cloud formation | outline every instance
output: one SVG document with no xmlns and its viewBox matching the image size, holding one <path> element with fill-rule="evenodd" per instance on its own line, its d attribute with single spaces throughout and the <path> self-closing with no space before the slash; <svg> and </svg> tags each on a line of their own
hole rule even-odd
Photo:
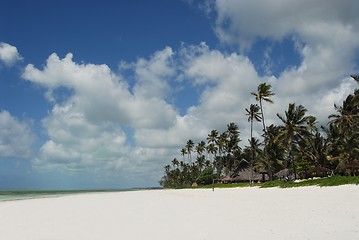
<svg viewBox="0 0 359 240">
<path fill-rule="evenodd" d="M 136 140 L 133 132 L 149 129 L 161 129 L 166 130 L 176 123 L 177 114 L 174 108 L 165 101 L 169 87 L 165 79 L 174 74 L 169 59 L 172 55 L 172 50 L 167 48 L 157 52 L 148 60 L 141 58 L 135 63 L 126 65 L 133 73 L 136 82 L 132 87 L 119 75 L 114 74 L 107 65 L 81 64 L 74 62 L 72 54 L 67 54 L 62 60 L 55 54 L 50 55 L 43 69 L 38 69 L 30 64 L 24 69 L 23 78 L 45 87 L 47 91 L 46 97 L 54 104 L 52 110 L 48 117 L 43 120 L 43 124 L 47 132 L 49 139 L 41 147 L 39 156 L 34 160 L 34 166 L 42 170 L 50 170 L 55 169 L 72 172 L 98 172 L 102 174 L 106 171 L 115 169 L 119 170 L 124 169 L 128 171 L 139 172 L 133 167 L 150 158 L 153 153 L 149 153 L 146 144 Z M 64 101 L 59 101 L 56 97 L 56 92 L 64 88 L 71 93 Z M 138 156 L 139 152 L 147 155 L 146 159 L 142 156 Z M 156 145 L 158 149 L 162 145 Z"/>
<path fill-rule="evenodd" d="M 30 157 L 31 153 L 32 153 L 31 148 L 34 141 L 34 137 L 28 124 L 21 122 L 10 114 L 9 112 L 5 111 L 0 111 L 0 157 L 19 157 L 26 158 Z"/>
<path fill-rule="evenodd" d="M 329 1 L 323 0 L 318 1 L 278 0 L 264 2 L 257 0 L 251 1 L 217 0 L 216 5 L 218 16 L 216 20 L 216 32 L 219 38 L 223 43 L 236 45 L 243 50 L 250 48 L 258 39 L 268 39 L 279 42 L 288 37 L 292 40 L 302 60 L 299 66 L 286 69 L 280 73 L 278 78 L 273 77 L 270 82 L 281 102 L 295 102 L 313 107 L 318 110 L 317 104 L 324 104 L 321 100 L 332 94 L 335 89 L 340 89 L 343 95 L 349 94 L 347 85 L 353 88 L 355 84 L 347 77 L 355 71 L 354 60 L 358 52 L 359 22 L 356 11 L 359 7 L 359 1 L 347 0 L 338 2 L 334 0 Z M 326 110 L 311 113 L 319 115 L 319 119 L 323 122 L 329 113 L 327 105 L 322 107 Z M 279 111 L 278 106 L 286 107 L 278 104 L 272 111 Z M 333 101 L 340 100 L 336 97 Z"/>
<path fill-rule="evenodd" d="M 357 17 L 358 2 L 354 0 L 344 0 L 339 2 L 335 0 L 319 0 L 315 1 L 287 0 L 279 0 L 265 1 L 255 0 L 251 1 L 245 0 L 240 1 L 234 0 L 216 0 L 216 8 L 217 14 L 216 25 L 216 32 L 220 40 L 227 43 L 240 45 L 242 49 L 248 47 L 255 41 L 257 37 L 267 38 L 271 38 L 278 41 L 289 35 L 298 34 L 301 39 L 306 42 L 314 42 L 321 43 L 332 42 L 328 35 L 334 36 L 341 35 L 342 30 L 354 30 L 354 36 L 356 35 L 355 31 L 359 28 L 359 21 Z M 333 31 L 340 29 L 340 32 Z M 352 39 L 353 43 L 356 40 Z"/>
<path fill-rule="evenodd" d="M 16 62 L 20 60 L 22 60 L 22 58 L 18 52 L 17 48 L 16 47 L 6 43 L 2 42 L 0 42 L 0 61 L 4 63 L 7 66 L 11 66 Z"/>
</svg>

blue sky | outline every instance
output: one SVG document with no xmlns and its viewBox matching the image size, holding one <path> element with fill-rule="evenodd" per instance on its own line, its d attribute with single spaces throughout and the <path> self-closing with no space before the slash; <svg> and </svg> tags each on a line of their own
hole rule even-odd
<svg viewBox="0 0 359 240">
<path fill-rule="evenodd" d="M 339 104 L 357 85 L 348 75 L 358 72 L 359 22 L 356 11 L 359 7 L 359 3 L 354 0 L 335 1 L 331 0 L 302 1 L 298 0 L 244 1 L 227 0 L 83 1 L 38 1 L 4 0 L 0 8 L 0 189 L 19 188 L 63 188 L 67 189 L 90 188 L 116 188 L 157 186 L 165 164 L 179 156 L 179 151 L 188 139 L 201 140 L 213 129 L 223 130 L 229 122 L 238 123 L 244 145 L 250 132 L 244 109 L 255 101 L 249 92 L 255 91 L 258 84 L 264 82 L 271 84 L 275 93 L 274 104 L 264 107 L 268 123 L 279 123 L 275 113 L 283 113 L 291 101 L 304 105 L 324 126 L 335 102 Z M 261 134 L 259 125 L 256 134 Z"/>
</svg>

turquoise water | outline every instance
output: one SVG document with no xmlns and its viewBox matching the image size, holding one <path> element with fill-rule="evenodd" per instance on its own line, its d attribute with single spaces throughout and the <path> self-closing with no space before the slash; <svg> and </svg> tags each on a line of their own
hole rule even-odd
<svg viewBox="0 0 359 240">
<path fill-rule="evenodd" d="M 136 188 L 136 189 L 115 189 L 106 190 L 108 189 L 102 190 L 0 190 L 0 201 L 10 201 L 15 200 L 30 199 L 35 198 L 54 197 L 68 195 L 72 194 L 89 193 L 96 193 L 113 192 L 134 191 L 140 190 L 144 190 L 159 189 L 157 188 L 146 188 L 140 189 Z"/>
<path fill-rule="evenodd" d="M 48 197 L 53 197 L 66 195 L 73 194 L 84 193 L 97 192 L 101 192 L 99 191 L 73 191 L 75 190 L 67 191 L 59 191 L 51 190 L 45 191 L 41 190 L 30 190 L 32 191 L 26 190 L 27 191 L 21 190 L 0 190 L 0 201 L 20 200 L 25 199 L 39 198 Z"/>
</svg>

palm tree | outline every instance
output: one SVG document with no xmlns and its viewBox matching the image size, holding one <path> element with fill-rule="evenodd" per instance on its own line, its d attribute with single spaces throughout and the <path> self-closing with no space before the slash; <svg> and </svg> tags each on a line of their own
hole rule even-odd
<svg viewBox="0 0 359 240">
<path fill-rule="evenodd" d="M 354 127 L 358 127 L 359 119 L 359 104 L 355 98 L 357 92 L 359 96 L 359 91 L 355 91 L 355 95 L 350 94 L 343 102 L 343 106 L 339 106 L 335 104 L 334 103 L 334 107 L 337 112 L 337 114 L 331 114 L 329 117 L 330 120 L 329 123 L 336 125 L 344 135 L 351 132 L 352 128 Z"/>
<path fill-rule="evenodd" d="M 326 153 L 328 149 L 328 145 L 323 136 L 322 136 L 318 131 L 310 137 L 308 142 L 304 142 L 303 147 L 304 152 L 303 152 L 306 157 L 313 166 L 316 166 L 327 167 L 327 157 Z"/>
<path fill-rule="evenodd" d="M 248 122 L 250 122 L 250 139 L 252 139 L 253 135 L 253 121 L 255 120 L 259 122 L 260 120 L 261 122 L 261 117 L 259 112 L 260 108 L 257 104 L 251 104 L 249 110 L 247 108 L 245 109 L 247 113 L 246 115 L 248 116 Z"/>
<path fill-rule="evenodd" d="M 248 122 L 250 122 L 250 142 L 252 142 L 253 138 L 253 120 L 260 121 L 261 121 L 261 117 L 259 113 L 260 107 L 256 104 L 251 104 L 249 110 L 247 108 L 245 109 L 247 113 L 246 115 L 248 116 Z M 253 168 L 253 165 L 255 152 L 251 143 L 251 168 Z"/>
<path fill-rule="evenodd" d="M 210 145 L 210 143 L 214 143 L 216 144 L 218 137 L 219 134 L 217 130 L 212 130 L 210 134 L 208 134 L 207 140 Z"/>
<path fill-rule="evenodd" d="M 272 179 L 273 181 L 273 176 L 274 174 L 282 169 L 284 160 L 284 148 L 280 141 L 279 141 L 278 137 L 280 133 L 280 129 L 279 127 L 272 124 L 272 125 L 268 126 L 267 130 L 266 139 L 266 143 L 267 143 L 264 150 L 267 154 L 266 157 L 260 157 L 258 163 L 257 161 L 257 166 L 262 167 L 264 167 L 268 174 L 270 182 Z"/>
<path fill-rule="evenodd" d="M 224 155 L 224 151 L 227 144 L 228 138 L 228 133 L 226 132 L 222 132 L 224 133 L 221 133 L 217 140 L 216 144 L 217 144 L 219 155 L 222 156 Z"/>
<path fill-rule="evenodd" d="M 184 162 L 184 157 L 187 153 L 187 149 L 186 148 L 182 148 L 181 151 L 181 155 L 183 156 L 183 160 Z"/>
<path fill-rule="evenodd" d="M 261 113 L 262 117 L 261 115 L 263 127 L 264 134 L 266 131 L 265 122 L 263 108 L 262 103 L 263 101 L 271 103 L 273 103 L 273 101 L 269 98 L 274 95 L 276 94 L 271 91 L 271 85 L 264 83 L 262 83 L 258 85 L 257 92 L 250 93 L 256 97 L 256 101 L 259 101 Z"/>
<path fill-rule="evenodd" d="M 225 147 L 226 155 L 227 156 L 222 156 L 222 160 L 224 163 L 225 169 L 224 169 L 226 174 L 228 175 L 228 173 L 232 172 L 233 168 L 235 167 L 234 164 L 236 161 L 236 156 L 241 155 L 235 153 L 240 153 L 241 149 L 239 145 L 240 140 L 241 141 L 239 136 L 240 134 L 238 126 L 234 123 L 232 122 L 227 125 L 227 139 Z"/>
<path fill-rule="evenodd" d="M 359 159 L 359 147 L 358 149 L 359 141 L 359 90 L 355 89 L 353 94 L 348 95 L 344 101 L 342 106 L 333 105 L 338 113 L 329 116 L 329 131 L 328 131 L 331 141 L 329 142 L 330 150 L 330 154 L 331 162 L 337 162 L 337 169 L 344 170 L 345 166 L 352 163 L 357 159 Z"/>
<path fill-rule="evenodd" d="M 174 158 L 172 161 L 173 168 L 177 168 L 179 165 L 179 160 L 178 162 L 177 158 Z"/>
<path fill-rule="evenodd" d="M 285 111 L 285 118 L 279 114 L 277 115 L 284 125 L 279 127 L 280 131 L 278 137 L 283 140 L 286 146 L 289 156 L 289 162 L 291 162 L 293 166 L 294 172 L 294 178 L 297 179 L 297 172 L 295 160 L 293 156 L 293 152 L 295 145 L 299 140 L 299 139 L 303 139 L 310 134 L 308 126 L 308 116 L 306 116 L 307 109 L 300 105 L 296 107 L 294 103 L 290 103 L 287 111 Z"/>
<path fill-rule="evenodd" d="M 195 149 L 197 153 L 198 158 L 200 155 L 201 157 L 206 148 L 206 143 L 203 141 L 199 142 L 196 146 Z"/>
<path fill-rule="evenodd" d="M 254 166 L 254 162 L 255 156 L 261 154 L 262 150 L 260 148 L 261 143 L 260 142 L 258 138 L 256 138 L 252 137 L 251 140 L 249 140 L 251 156 L 250 167 L 251 172 L 250 179 L 249 178 L 251 185 L 252 183 L 253 176 L 254 170 L 253 172 Z"/>
<path fill-rule="evenodd" d="M 200 155 L 202 156 L 198 156 L 196 159 L 196 165 L 198 168 L 199 173 L 201 173 L 203 168 L 205 165 L 206 160 L 204 156 L 205 155 Z"/>
<path fill-rule="evenodd" d="M 208 153 L 215 157 L 216 157 L 217 150 L 218 150 L 217 146 L 213 143 L 209 143 L 211 144 L 208 144 L 206 148 Z"/>
<path fill-rule="evenodd" d="M 241 141 L 239 135 L 240 134 L 238 126 L 234 123 L 232 122 L 227 125 L 227 133 L 228 137 L 227 144 L 226 148 L 227 154 L 232 155 L 235 150 L 239 149 L 239 142 Z"/>
<path fill-rule="evenodd" d="M 193 150 L 194 142 L 192 140 L 188 140 L 185 147 L 187 151 L 189 157 L 189 161 L 192 162 L 191 153 Z"/>
</svg>

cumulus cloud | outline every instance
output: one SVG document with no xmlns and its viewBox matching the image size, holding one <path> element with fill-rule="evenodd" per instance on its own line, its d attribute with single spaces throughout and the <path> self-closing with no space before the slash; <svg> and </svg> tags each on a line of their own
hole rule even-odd
<svg viewBox="0 0 359 240">
<path fill-rule="evenodd" d="M 143 157 L 137 157 L 139 152 L 149 152 L 147 148 L 134 140 L 134 132 L 149 129 L 168 129 L 176 122 L 177 111 L 165 99 L 170 93 L 170 88 L 166 79 L 174 74 L 170 59 L 173 54 L 171 48 L 166 48 L 153 54 L 150 59 L 141 58 L 134 63 L 127 64 L 129 69 L 133 72 L 135 83 L 132 87 L 119 75 L 114 74 L 107 65 L 79 64 L 73 61 L 73 54 L 67 54 L 62 60 L 55 54 L 50 55 L 43 69 L 39 69 L 29 63 L 26 67 L 22 77 L 47 89 L 46 97 L 54 104 L 52 110 L 43 121 L 43 125 L 47 132 L 49 139 L 42 146 L 39 154 L 33 162 L 36 168 L 42 170 L 62 170 L 66 172 L 96 172 L 100 174 L 114 170 L 139 172 L 132 166 L 141 165 Z M 65 100 L 57 100 L 55 92 L 65 88 L 70 92 Z M 143 160 L 149 166 L 150 162 Z"/>
<path fill-rule="evenodd" d="M 298 33 L 307 40 L 320 41 L 325 40 L 318 35 L 317 31 L 332 31 L 332 29 L 323 29 L 323 27 L 329 27 L 333 24 L 340 24 L 343 28 L 347 27 L 358 28 L 359 26 L 356 10 L 359 6 L 358 2 L 354 0 L 345 0 L 339 2 L 335 0 L 302 1 L 300 0 L 282 0 L 262 1 L 258 0 L 250 1 L 244 0 L 240 1 L 234 0 L 216 0 L 217 17 L 216 24 L 216 31 L 220 39 L 224 42 L 232 44 L 239 44 L 243 48 L 249 47 L 256 37 L 267 37 L 279 40 L 288 35 Z M 304 34 L 309 32 L 309 35 Z"/>
<path fill-rule="evenodd" d="M 0 61 L 2 61 L 5 65 L 10 66 L 11 66 L 16 62 L 22 59 L 22 58 L 18 52 L 18 51 L 16 47 L 6 43 L 2 42 L 0 42 Z"/>
<path fill-rule="evenodd" d="M 325 121 L 328 111 L 312 111 L 315 110 L 332 108 L 333 100 L 338 100 L 338 96 L 330 101 L 324 101 L 338 89 L 343 89 L 343 86 L 353 85 L 347 76 L 355 71 L 354 61 L 359 45 L 358 41 L 359 35 L 359 20 L 355 9 L 359 8 L 359 1 L 347 0 L 338 2 L 334 0 L 328 1 L 324 0 L 314 1 L 285 0 L 261 1 L 257 0 L 251 1 L 217 0 L 216 5 L 217 14 L 216 25 L 216 32 L 220 40 L 226 44 L 237 45 L 242 51 L 250 48 L 257 39 L 269 39 L 279 42 L 286 38 L 291 39 L 296 47 L 296 51 L 301 55 L 302 61 L 299 66 L 287 68 L 276 77 L 272 77 L 270 82 L 273 86 L 277 98 L 281 100 L 281 104 L 269 107 L 270 116 L 281 109 L 285 109 L 288 102 L 293 102 L 306 105 L 310 111 L 318 116 L 321 121 Z M 274 122 L 275 118 L 268 120 Z M 320 105 L 321 107 L 314 107 Z"/>
<path fill-rule="evenodd" d="M 21 122 L 16 118 L 12 116 L 9 112 L 5 111 L 0 111 L 0 157 L 29 157 L 31 153 L 31 148 L 34 141 L 34 137 L 28 124 Z"/>
<path fill-rule="evenodd" d="M 102 121 L 107 121 L 116 122 L 133 127 L 139 128 L 166 127 L 170 126 L 175 116 L 175 111 L 162 99 L 162 95 L 158 95 L 162 88 L 166 88 L 166 83 L 160 80 L 160 74 L 169 74 L 166 69 L 159 69 L 155 66 L 160 61 L 166 61 L 166 57 L 162 58 L 158 57 L 159 53 L 149 62 L 145 63 L 145 60 L 139 60 L 139 66 L 136 67 L 137 74 L 141 77 L 141 82 L 134 86 L 133 94 L 126 81 L 119 76 L 115 75 L 107 65 L 83 64 L 78 64 L 72 60 L 72 54 L 67 54 L 65 58 L 61 59 L 54 53 L 48 59 L 45 68 L 42 70 L 38 69 L 31 64 L 27 65 L 22 77 L 52 90 L 62 87 L 72 90 L 74 93 L 70 101 L 64 104 L 71 104 L 71 107 L 84 114 L 86 118 L 93 122 Z M 165 53 L 166 55 L 168 50 L 164 49 Z M 151 89 L 145 88 L 151 85 Z M 166 71 L 161 73 L 161 70 Z"/>
</svg>

